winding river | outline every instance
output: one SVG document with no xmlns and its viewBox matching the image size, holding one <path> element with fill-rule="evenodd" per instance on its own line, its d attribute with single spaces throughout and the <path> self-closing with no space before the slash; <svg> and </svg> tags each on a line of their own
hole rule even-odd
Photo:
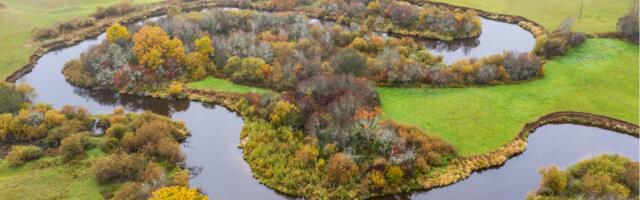
<svg viewBox="0 0 640 200">
<path fill-rule="evenodd" d="M 33 71 L 17 81 L 32 84 L 38 94 L 35 101 L 51 104 L 56 108 L 61 108 L 64 104 L 83 106 L 93 113 L 108 113 L 119 106 L 129 111 L 137 111 L 148 110 L 180 120 L 184 120 L 192 135 L 183 145 L 183 151 L 187 156 L 186 163 L 193 173 L 190 186 L 199 187 L 213 199 L 285 199 L 290 198 L 266 187 L 253 178 L 249 166 L 243 159 L 241 149 L 237 148 L 240 142 L 239 136 L 243 123 L 241 118 L 223 107 L 184 100 L 166 100 L 116 94 L 109 91 L 92 91 L 75 87 L 67 83 L 61 73 L 63 65 L 68 61 L 77 57 L 91 46 L 97 44 L 104 39 L 104 34 L 95 39 L 90 39 L 68 48 L 47 53 L 39 59 Z M 470 178 L 450 186 L 407 194 L 383 197 L 387 199 L 522 199 L 528 191 L 535 188 L 539 180 L 536 169 L 554 163 L 564 167 L 582 159 L 604 153 L 616 153 L 638 160 L 638 139 L 629 136 L 595 128 L 572 125 L 549 125 L 538 129 L 529 139 L 528 151 L 510 160 L 502 167 L 474 173 Z M 521 45 L 525 45 L 524 51 L 531 50 L 533 38 L 527 31 L 529 43 L 516 43 L 494 35 L 485 40 L 486 34 L 504 34 L 510 37 L 518 34 L 507 31 L 518 26 L 484 20 L 484 34 L 470 45 L 464 42 L 457 48 L 446 48 L 440 53 L 465 56 L 479 56 L 491 51 L 491 45 L 500 43 L 502 49 L 521 50 Z M 442 43 L 431 43 L 434 48 L 444 48 Z M 514 45 L 512 49 L 503 45 Z M 509 27 L 504 30 L 498 27 Z"/>
</svg>

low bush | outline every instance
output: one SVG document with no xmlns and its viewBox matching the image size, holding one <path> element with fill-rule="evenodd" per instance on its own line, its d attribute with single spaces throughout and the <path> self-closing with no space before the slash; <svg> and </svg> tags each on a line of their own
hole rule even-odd
<svg viewBox="0 0 640 200">
<path fill-rule="evenodd" d="M 36 146 L 30 145 L 14 145 L 6 156 L 5 158 L 11 167 L 12 166 L 18 166 L 28 161 L 33 160 L 40 158 L 44 154 L 42 149 Z"/>
<path fill-rule="evenodd" d="M 565 170 L 561 170 L 555 166 L 539 170 L 542 177 L 539 189 L 528 196 L 528 199 L 637 199 L 640 173 L 640 165 L 636 162 L 624 157 L 616 155 L 604 155 L 581 161 Z"/>
<path fill-rule="evenodd" d="M 85 150 L 89 148 L 90 146 L 89 136 L 87 134 L 83 133 L 77 133 L 67 137 L 62 140 L 58 149 L 61 154 L 68 160 L 84 156 L 85 154 Z"/>
<path fill-rule="evenodd" d="M 14 86 L 4 83 L 0 83 L 0 114 L 3 113 L 17 113 L 25 99 L 21 93 L 16 90 L 15 90 Z"/>
<path fill-rule="evenodd" d="M 640 39 L 639 30 L 640 23 L 638 18 L 639 14 L 639 8 L 638 4 L 640 4 L 636 1 L 632 1 L 632 5 L 630 11 L 625 15 L 620 18 L 617 24 L 617 28 L 620 33 L 626 38 L 631 41 L 638 43 L 639 39 Z"/>
<path fill-rule="evenodd" d="M 106 7 L 102 7 L 102 6 L 97 7 L 95 12 L 91 15 L 96 19 L 100 19 L 113 16 L 121 16 L 134 11 L 140 8 L 139 6 L 133 5 L 131 1 L 126 0 L 122 0 L 117 4 Z"/>
<path fill-rule="evenodd" d="M 586 36 L 584 33 L 576 32 L 572 32 L 571 29 L 575 21 L 572 18 L 568 18 L 564 20 L 559 28 L 549 34 L 540 36 L 541 37 L 536 38 L 536 43 L 534 47 L 534 51 L 536 55 L 548 58 L 552 58 L 558 56 L 563 55 L 567 52 L 569 48 L 576 47 L 581 44 L 586 40 Z"/>
<path fill-rule="evenodd" d="M 117 191 L 115 193 L 113 197 L 113 199 L 122 200 L 143 200 L 148 199 L 149 193 L 149 191 L 147 191 L 147 187 L 141 183 L 135 182 L 127 182 Z"/>
<path fill-rule="evenodd" d="M 328 181 L 336 185 L 344 184 L 351 180 L 354 180 L 354 176 L 357 176 L 359 173 L 359 168 L 357 164 L 347 155 L 343 153 L 337 153 L 332 156 L 328 161 L 326 172 Z"/>
<path fill-rule="evenodd" d="M 196 189 L 191 189 L 186 187 L 178 186 L 174 186 L 170 187 L 164 187 L 154 191 L 150 199 L 151 200 L 206 200 L 209 198 L 208 197 L 204 195 L 199 193 Z"/>
<path fill-rule="evenodd" d="M 119 154 L 112 154 L 101 157 L 95 160 L 92 165 L 92 169 L 97 181 L 100 183 L 107 183 L 121 181 L 130 181 L 137 180 L 141 175 L 146 167 L 147 163 L 146 159 L 142 155 L 138 154 L 131 154 L 121 153 Z"/>
<path fill-rule="evenodd" d="M 173 127 L 163 122 L 156 120 L 141 125 L 135 132 L 127 132 L 123 137 L 121 141 L 121 146 L 126 152 L 133 153 L 142 153 L 147 156 L 156 160 L 163 161 L 168 161 L 171 163 L 179 163 L 183 161 L 184 157 L 181 152 L 179 144 L 172 138 L 171 132 Z"/>
</svg>

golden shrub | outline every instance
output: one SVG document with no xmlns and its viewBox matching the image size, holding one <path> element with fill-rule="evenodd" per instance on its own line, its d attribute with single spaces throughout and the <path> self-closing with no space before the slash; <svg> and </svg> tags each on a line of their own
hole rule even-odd
<svg viewBox="0 0 640 200">
<path fill-rule="evenodd" d="M 191 189 L 186 187 L 180 186 L 173 186 L 171 187 L 164 187 L 154 191 L 150 200 L 208 200 L 208 197 L 199 193 L 196 189 Z"/>
</svg>

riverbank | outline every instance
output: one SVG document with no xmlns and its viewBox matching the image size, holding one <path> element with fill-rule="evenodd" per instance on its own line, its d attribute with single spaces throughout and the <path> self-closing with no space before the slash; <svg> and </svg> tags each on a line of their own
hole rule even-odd
<svg viewBox="0 0 640 200">
<path fill-rule="evenodd" d="M 0 17 L 0 40 L 3 50 L 0 50 L 0 78 L 4 80 L 6 78 L 17 69 L 28 63 L 30 56 L 38 49 L 39 43 L 32 41 L 32 30 L 37 27 L 50 26 L 58 22 L 65 21 L 75 18 L 88 16 L 92 13 L 100 6 L 105 7 L 117 3 L 119 0 L 79 1 L 51 0 L 19 1 L 14 0 L 1 0 Z M 160 0 L 135 0 L 131 3 L 138 4 L 147 4 L 159 1 Z"/>
<path fill-rule="evenodd" d="M 576 111 L 608 116 L 631 122 L 637 121 L 639 115 L 637 102 L 638 94 L 638 46 L 613 39 L 590 39 L 581 46 L 572 50 L 566 55 L 545 63 L 545 77 L 537 80 L 516 84 L 487 87 L 445 88 L 379 88 L 383 110 L 388 117 L 407 124 L 415 125 L 426 131 L 440 136 L 457 147 L 462 154 L 469 156 L 489 152 L 500 147 L 515 137 L 523 124 L 528 123 L 545 114 L 561 111 Z"/>
<path fill-rule="evenodd" d="M 215 96 L 205 96 L 211 94 L 199 91 L 187 91 L 187 95 L 192 93 L 198 95 L 190 98 L 199 99 L 203 101 L 210 101 L 233 108 L 234 103 L 239 99 L 234 99 L 233 94 L 215 93 L 210 93 Z M 422 179 L 425 180 L 420 182 L 424 185 L 418 188 L 429 188 L 426 186 L 432 187 L 438 184 L 449 184 L 453 183 L 460 179 L 465 177 L 453 176 L 453 180 L 450 176 L 449 178 L 442 176 L 438 176 L 438 178 L 443 177 L 443 178 L 431 181 L 433 179 Z M 495 161 L 491 161 L 487 164 L 484 164 L 484 160 L 473 161 L 478 162 L 477 166 L 488 166 L 494 163 L 499 163 L 499 160 Z M 508 147 L 518 150 L 518 146 L 513 147 Z M 456 169 L 458 170 L 462 170 L 464 174 L 464 172 L 468 169 Z M 486 159 L 495 160 L 495 158 L 484 158 Z M 452 173 L 459 174 L 458 172 L 453 172 L 452 168 Z M 472 168 L 468 171 L 474 171 Z M 370 195 L 379 195 L 373 193 Z M 466 166 L 467 162 L 462 166 Z M 453 167 L 461 165 L 450 166 Z M 274 187 L 272 184 L 272 187 L 276 188 L 278 187 Z M 507 158 L 503 159 L 506 161 Z M 505 161 L 500 161 L 503 163 Z M 443 175 L 448 175 L 447 173 Z"/>
<path fill-rule="evenodd" d="M 632 1 L 626 0 L 584 1 L 582 13 L 580 17 L 580 1 L 566 1 L 542 0 L 533 2 L 526 0 L 490 0 L 486 1 L 464 0 L 409 0 L 414 2 L 445 3 L 458 6 L 470 7 L 487 11 L 493 13 L 500 13 L 525 17 L 539 23 L 547 29 L 552 30 L 558 27 L 564 18 L 571 17 L 577 19 L 574 30 L 587 33 L 592 33 L 611 32 L 616 31 L 616 24 L 618 19 L 628 11 Z"/>
</svg>

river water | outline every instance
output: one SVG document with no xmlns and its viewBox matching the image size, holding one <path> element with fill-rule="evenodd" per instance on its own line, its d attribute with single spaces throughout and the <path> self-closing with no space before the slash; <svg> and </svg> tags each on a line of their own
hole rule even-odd
<svg viewBox="0 0 640 200">
<path fill-rule="evenodd" d="M 93 113 L 108 113 L 117 107 L 122 107 L 129 111 L 137 112 L 147 110 L 179 120 L 184 120 L 192 135 L 183 145 L 183 152 L 187 155 L 186 164 L 195 173 L 190 182 L 191 186 L 199 187 L 213 199 L 281 199 L 290 198 L 266 187 L 253 178 L 248 164 L 243 160 L 241 150 L 237 147 L 240 143 L 239 136 L 243 123 L 239 116 L 223 107 L 184 100 L 167 100 L 118 94 L 108 91 L 92 91 L 72 86 L 65 81 L 61 71 L 64 64 L 104 39 L 104 34 L 95 39 L 90 39 L 68 48 L 48 53 L 39 59 L 33 71 L 17 81 L 32 84 L 38 94 L 35 101 L 50 104 L 57 108 L 67 105 L 83 106 Z M 527 192 L 537 187 L 539 179 L 537 168 L 555 163 L 561 166 L 567 166 L 579 160 L 605 153 L 616 153 L 638 160 L 638 139 L 628 136 L 596 128 L 573 125 L 548 125 L 539 129 L 530 137 L 527 151 L 515 158 L 511 159 L 502 167 L 475 173 L 469 178 L 453 185 L 433 190 L 383 197 L 387 199 L 522 199 Z M 495 36 L 485 39 L 481 36 L 477 47 L 470 50 L 464 48 L 441 50 L 451 55 L 482 55 L 488 52 L 479 44 L 492 44 L 501 38 Z M 485 20 L 483 34 L 493 34 L 492 25 Z M 497 43 L 506 45 L 510 43 L 504 38 Z"/>
</svg>

